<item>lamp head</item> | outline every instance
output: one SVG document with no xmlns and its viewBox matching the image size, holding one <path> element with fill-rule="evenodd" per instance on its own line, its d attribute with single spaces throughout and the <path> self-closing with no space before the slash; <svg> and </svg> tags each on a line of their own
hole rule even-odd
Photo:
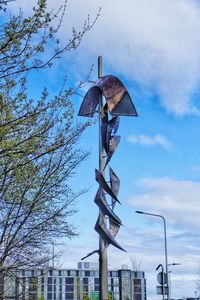
<svg viewBox="0 0 200 300">
<path fill-rule="evenodd" d="M 135 211 L 135 213 L 141 214 L 145 214 L 141 211 Z"/>
<path fill-rule="evenodd" d="M 156 272 L 161 266 L 163 268 L 162 264 L 159 264 L 156 269 Z"/>
</svg>

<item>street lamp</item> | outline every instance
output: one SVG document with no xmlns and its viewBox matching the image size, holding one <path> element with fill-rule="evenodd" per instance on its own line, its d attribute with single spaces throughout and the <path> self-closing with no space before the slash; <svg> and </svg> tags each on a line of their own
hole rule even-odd
<svg viewBox="0 0 200 300">
<path fill-rule="evenodd" d="M 162 219 L 163 220 L 164 230 L 164 240 L 165 256 L 165 261 L 166 277 L 167 289 L 169 289 L 168 278 L 168 262 L 167 247 L 167 243 L 166 226 L 166 221 L 164 217 L 162 215 L 156 214 L 140 211 L 135 211 L 135 213 L 147 215 L 155 217 L 158 217 Z M 167 293 L 167 299 L 169 300 L 169 290 Z"/>
</svg>

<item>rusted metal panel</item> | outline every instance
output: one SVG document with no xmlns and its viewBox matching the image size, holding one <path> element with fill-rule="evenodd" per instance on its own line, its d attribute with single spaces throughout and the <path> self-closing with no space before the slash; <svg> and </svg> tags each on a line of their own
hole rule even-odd
<svg viewBox="0 0 200 300">
<path fill-rule="evenodd" d="M 107 101 L 109 112 L 116 115 L 132 116 L 136 116 L 138 115 L 134 105 L 125 87 L 121 81 L 116 77 L 111 75 L 108 75 L 103 77 L 98 80 L 97 85 L 101 90 L 103 94 Z"/>
<path fill-rule="evenodd" d="M 112 111 L 120 101 L 122 98 L 126 90 L 124 86 L 121 81 L 117 78 L 111 75 L 108 75 L 103 77 L 97 82 L 97 86 L 102 90 L 103 95 L 106 99 L 108 104 L 108 108 L 112 113 Z"/>
</svg>

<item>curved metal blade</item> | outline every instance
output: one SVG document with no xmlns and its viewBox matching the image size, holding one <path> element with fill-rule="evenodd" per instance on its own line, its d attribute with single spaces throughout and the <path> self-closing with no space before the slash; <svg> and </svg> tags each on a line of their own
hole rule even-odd
<svg viewBox="0 0 200 300">
<path fill-rule="evenodd" d="M 120 181 L 116 174 L 114 172 L 112 168 L 110 166 L 109 168 L 110 184 L 112 192 L 117 196 L 118 196 L 118 194 L 120 186 Z M 114 209 L 116 201 L 112 198 L 112 209 Z"/>
<path fill-rule="evenodd" d="M 136 116 L 137 116 L 137 112 L 127 91 L 123 83 L 116 77 L 111 75 L 108 75 L 103 77 L 98 80 L 97 85 L 101 90 L 106 99 L 108 104 L 108 108 L 110 112 L 117 115 Z M 122 102 L 121 104 L 119 103 Z"/>
<path fill-rule="evenodd" d="M 85 257 L 81 258 L 81 260 L 83 260 L 96 253 L 99 254 L 99 250 L 95 250 L 91 252 L 86 255 Z"/>
<path fill-rule="evenodd" d="M 119 204 L 120 202 L 116 196 L 112 191 L 108 184 L 107 183 L 104 177 L 101 172 L 99 172 L 96 168 L 95 170 L 95 178 L 96 180 L 103 189 L 113 198 L 114 198 Z"/>
<path fill-rule="evenodd" d="M 118 116 L 114 116 L 108 123 L 108 131 L 114 135 L 115 135 L 116 131 L 117 132 L 119 125 L 120 117 Z"/>
<path fill-rule="evenodd" d="M 104 96 L 107 100 L 109 111 L 112 112 L 112 111 L 120 101 L 126 89 L 125 88 L 122 82 L 117 78 L 111 75 L 108 75 L 101 78 L 100 79 L 97 83 L 97 86 L 101 89 Z"/>
<path fill-rule="evenodd" d="M 105 169 L 107 165 L 112 157 L 120 141 L 121 137 L 119 136 L 113 136 L 110 141 L 109 146 L 108 156 L 107 157 L 104 169 Z"/>
<path fill-rule="evenodd" d="M 116 224 L 121 225 L 121 221 L 113 211 L 108 205 L 103 192 L 101 188 L 99 188 L 95 197 L 95 198 L 94 202 L 98 205 L 102 212 L 110 218 L 111 221 L 112 219 L 115 223 Z"/>
<path fill-rule="evenodd" d="M 110 218 L 109 224 L 110 222 L 109 226 L 109 230 L 110 234 L 114 237 L 116 236 L 119 230 L 120 226 L 121 225 L 119 225 L 112 220 Z"/>
<path fill-rule="evenodd" d="M 99 214 L 99 216 L 96 223 L 95 228 L 95 229 L 102 238 L 109 244 L 111 244 L 117 248 L 121 250 L 126 252 L 126 250 L 125 250 L 118 244 L 114 238 L 110 233 L 105 224 L 102 217 Z"/>
<path fill-rule="evenodd" d="M 112 134 L 114 136 L 116 133 L 118 129 L 119 125 L 119 120 L 120 122 L 119 116 L 116 116 L 114 117 L 109 121 L 107 125 L 106 138 L 106 142 L 107 150 L 108 148 L 109 149 L 109 145 L 111 138 Z M 107 154 L 108 154 L 108 152 L 109 150 L 108 149 Z"/>
<path fill-rule="evenodd" d="M 79 116 L 92 117 L 93 117 L 94 114 L 96 110 L 97 106 L 99 103 L 99 98 L 101 95 L 101 91 L 97 86 L 93 86 L 95 87 L 90 88 L 86 94 L 83 100 L 80 108 L 78 114 Z"/>
</svg>

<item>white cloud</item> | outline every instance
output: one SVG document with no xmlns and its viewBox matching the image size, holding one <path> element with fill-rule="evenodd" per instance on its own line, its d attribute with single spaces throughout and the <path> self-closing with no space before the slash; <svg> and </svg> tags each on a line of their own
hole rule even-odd
<svg viewBox="0 0 200 300">
<path fill-rule="evenodd" d="M 68 2 L 67 10 L 61 31 L 61 39 L 66 42 L 72 27 L 81 27 L 89 12 L 93 18 L 101 5 L 102 9 L 101 15 L 96 25 L 85 37 L 77 55 L 73 57 L 73 62 L 76 64 L 74 70 L 80 73 L 84 70 L 83 66 L 89 68 L 92 63 L 95 63 L 98 55 L 102 55 L 105 62 L 104 70 L 112 70 L 126 78 L 126 80 L 135 81 L 144 90 L 158 96 L 161 104 L 166 110 L 177 115 L 192 114 L 199 114 L 198 106 L 196 104 L 193 96 L 197 93 L 200 80 L 200 2 L 193 0 L 124 0 L 123 2 L 120 0 L 74 0 Z M 19 0 L 16 5 L 21 5 L 26 12 L 31 7 L 30 2 L 27 7 L 27 1 Z M 54 7 L 61 3 L 61 0 L 48 0 L 49 7 Z"/>
<path fill-rule="evenodd" d="M 141 88 L 151 91 L 159 96 L 162 105 L 167 111 L 172 112 L 177 115 L 192 114 L 198 114 L 199 112 L 192 99 L 194 94 L 198 88 L 200 77 L 200 4 L 194 1 L 188 0 L 126 0 L 122 2 L 119 0 L 113 0 L 109 1 L 105 0 L 99 1 L 88 0 L 83 2 L 77 0 L 70 4 L 70 11 L 73 15 L 73 21 L 77 20 L 79 24 L 88 11 L 94 13 L 100 4 L 102 7 L 102 12 L 99 20 L 95 27 L 87 36 L 81 49 L 85 51 L 87 57 L 91 62 L 95 62 L 93 59 L 102 53 L 106 64 L 105 69 L 114 69 L 114 72 L 122 74 L 128 79 L 137 82 Z M 83 53 L 79 58 L 81 63 L 84 58 Z"/>
<path fill-rule="evenodd" d="M 170 141 L 164 136 L 160 134 L 157 134 L 153 136 L 149 136 L 144 134 L 133 134 L 128 137 L 128 141 L 133 144 L 140 144 L 146 146 L 158 146 L 156 145 L 163 147 L 163 148 L 168 150 L 171 149 L 172 146 Z"/>
<path fill-rule="evenodd" d="M 193 229 L 199 230 L 200 228 L 199 218 L 200 212 L 200 207 L 199 203 L 200 195 L 200 183 L 191 181 L 180 181 L 175 179 L 167 178 L 145 178 L 138 181 L 138 186 L 142 189 L 141 193 L 137 195 L 132 197 L 129 201 L 133 204 L 136 209 L 141 210 L 145 210 L 151 212 L 163 214 L 167 218 L 168 224 L 175 226 L 186 231 Z"/>
<path fill-rule="evenodd" d="M 177 262 L 182 266 L 172 267 L 172 284 L 173 296 L 180 297 L 191 294 L 193 296 L 192 292 L 195 288 L 195 280 L 197 280 L 197 274 L 199 262 L 199 246 L 200 240 L 199 235 L 200 225 L 199 221 L 200 209 L 199 201 L 200 197 L 200 182 L 172 179 L 174 178 L 145 178 L 138 181 L 138 186 L 141 191 L 129 199 L 129 203 L 133 206 L 135 210 L 139 210 L 150 213 L 163 215 L 166 218 L 167 228 L 168 260 L 170 263 Z M 162 219 L 156 217 L 144 215 L 139 215 L 135 214 L 134 224 L 138 224 L 137 230 L 134 235 L 134 246 L 139 246 L 140 248 L 134 250 L 144 256 L 145 268 L 150 273 L 151 282 L 153 279 L 153 272 L 151 271 L 156 262 L 163 261 L 164 255 L 164 250 L 163 246 L 164 240 Z M 147 260 L 148 256 L 152 260 L 152 264 Z M 141 221 L 143 225 L 136 223 Z M 133 232 L 133 228 L 129 233 Z"/>
</svg>

